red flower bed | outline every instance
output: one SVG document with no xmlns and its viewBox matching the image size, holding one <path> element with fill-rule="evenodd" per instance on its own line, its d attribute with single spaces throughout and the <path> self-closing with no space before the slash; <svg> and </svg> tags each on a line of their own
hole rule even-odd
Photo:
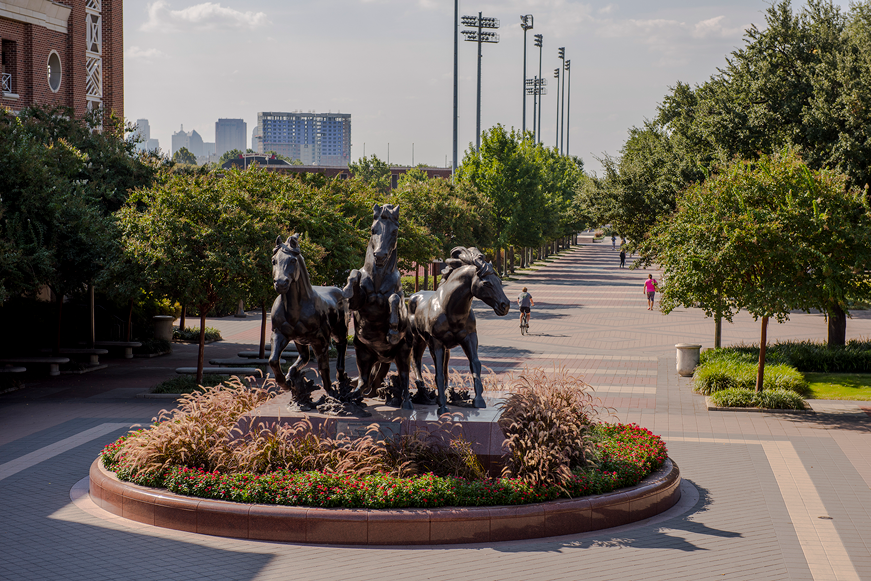
<svg viewBox="0 0 871 581">
<path fill-rule="evenodd" d="M 174 466 L 161 473 L 132 474 L 119 453 L 121 440 L 107 446 L 102 453 L 103 464 L 121 479 L 148 486 L 163 487 L 174 493 L 205 498 L 251 503 L 320 507 L 383 508 L 518 505 L 608 492 L 636 484 L 663 464 L 668 454 L 664 442 L 650 431 L 633 424 L 601 424 L 594 427 L 592 433 L 595 443 L 590 466 L 574 470 L 572 478 L 563 486 L 533 486 L 519 479 L 506 478 L 475 480 L 426 474 L 403 478 L 382 474 L 362 475 L 347 473 L 274 471 L 266 474 L 209 472 L 184 466 Z"/>
</svg>

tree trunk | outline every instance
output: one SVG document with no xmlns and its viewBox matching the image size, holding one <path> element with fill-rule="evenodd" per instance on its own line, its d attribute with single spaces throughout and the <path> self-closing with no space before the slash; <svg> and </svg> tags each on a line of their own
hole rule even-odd
<svg viewBox="0 0 871 581">
<path fill-rule="evenodd" d="M 437 265 L 434 261 L 431 265 L 432 270 L 433 282 L 433 289 L 434 291 L 438 289 L 438 280 Z"/>
<path fill-rule="evenodd" d="M 722 321 L 722 317 L 718 315 L 715 315 L 715 320 L 714 343 L 714 348 L 720 348 L 721 346 Z"/>
<path fill-rule="evenodd" d="M 262 313 L 261 318 L 261 326 L 260 337 L 259 352 L 258 356 L 261 360 L 265 358 L 265 343 L 266 333 L 267 317 L 266 302 L 262 300 L 261 305 L 261 309 Z"/>
<path fill-rule="evenodd" d="M 828 347 L 840 346 L 844 346 L 846 342 L 846 324 L 847 320 L 846 315 L 840 304 L 834 302 L 830 307 L 827 314 L 828 322 L 828 336 L 827 341 Z"/>
<path fill-rule="evenodd" d="M 515 257 L 514 248 L 512 245 L 509 250 L 510 254 L 510 272 L 512 275 L 515 271 Z"/>
<path fill-rule="evenodd" d="M 181 307 L 181 311 L 179 323 L 179 331 L 182 332 L 184 331 L 185 327 L 186 308 L 186 304 L 182 303 Z"/>
<path fill-rule="evenodd" d="M 199 386 L 203 381 L 204 357 L 205 336 L 206 320 L 206 314 L 209 308 L 209 305 L 200 305 L 200 330 L 198 354 L 196 380 L 196 382 Z"/>
<path fill-rule="evenodd" d="M 56 309 L 56 330 L 54 340 L 52 347 L 52 353 L 55 357 L 59 356 L 60 345 L 61 341 L 62 320 L 63 298 L 63 294 L 55 291 Z"/>
<path fill-rule="evenodd" d="M 423 290 L 428 290 L 429 288 L 429 265 L 428 263 L 424 266 L 423 270 L 424 274 L 423 286 Z"/>
<path fill-rule="evenodd" d="M 131 343 L 132 339 L 132 316 L 133 312 L 134 302 L 133 298 L 129 298 L 128 301 L 127 326 L 126 333 L 126 341 Z"/>
<path fill-rule="evenodd" d="M 767 335 L 768 317 L 764 316 L 762 319 L 761 330 L 760 347 L 758 367 L 757 371 L 756 390 L 757 393 L 762 393 L 763 388 L 765 360 L 767 341 Z"/>
<path fill-rule="evenodd" d="M 417 292 L 421 289 L 419 287 L 419 283 L 420 265 L 417 263 L 415 263 L 415 292 Z"/>
<path fill-rule="evenodd" d="M 94 349 L 95 345 L 95 289 L 92 282 L 87 285 L 88 287 L 89 321 L 88 349 Z"/>
</svg>

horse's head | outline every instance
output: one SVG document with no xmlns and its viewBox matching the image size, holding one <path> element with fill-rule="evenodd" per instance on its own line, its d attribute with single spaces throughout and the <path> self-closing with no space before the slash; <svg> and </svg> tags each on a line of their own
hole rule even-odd
<svg viewBox="0 0 871 581">
<path fill-rule="evenodd" d="M 372 253 L 376 266 L 380 268 L 386 265 L 391 255 L 395 254 L 398 236 L 399 223 L 398 225 L 399 206 L 390 204 L 383 206 L 376 204 L 373 209 L 374 217 L 371 229 L 371 234 L 369 246 Z"/>
<path fill-rule="evenodd" d="M 281 235 L 277 237 L 272 259 L 273 269 L 273 281 L 275 290 L 282 295 L 289 290 L 291 284 L 299 278 L 300 273 L 304 267 L 302 263 L 303 258 L 301 254 L 298 240 L 300 234 L 295 234 L 287 239 L 286 243 L 282 243 Z"/>
<path fill-rule="evenodd" d="M 476 248 L 456 247 L 451 252 L 451 257 L 448 261 L 449 266 L 455 263 L 454 268 L 460 264 L 475 266 L 475 273 L 471 282 L 471 291 L 473 296 L 480 299 L 493 309 L 498 316 L 503 316 L 508 314 L 510 307 L 510 302 L 504 293 L 501 280 L 490 262 L 487 262 L 483 254 Z"/>
</svg>

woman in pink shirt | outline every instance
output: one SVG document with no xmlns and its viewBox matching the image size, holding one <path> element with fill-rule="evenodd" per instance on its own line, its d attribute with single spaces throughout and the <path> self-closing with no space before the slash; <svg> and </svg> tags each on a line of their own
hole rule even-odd
<svg viewBox="0 0 871 581">
<path fill-rule="evenodd" d="M 653 310 L 654 303 L 654 299 L 656 288 L 657 281 L 652 278 L 652 274 L 648 274 L 648 279 L 644 281 L 644 291 L 647 296 L 648 304 L 648 310 Z"/>
</svg>

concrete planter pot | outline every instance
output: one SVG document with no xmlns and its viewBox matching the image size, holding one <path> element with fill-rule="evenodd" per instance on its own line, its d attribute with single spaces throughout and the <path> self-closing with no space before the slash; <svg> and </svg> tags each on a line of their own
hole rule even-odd
<svg viewBox="0 0 871 581">
<path fill-rule="evenodd" d="M 676 369 L 678 374 L 683 377 L 691 377 L 699 363 L 701 345 L 695 344 L 686 344 L 682 343 L 675 345 L 677 352 L 677 360 Z"/>
<path fill-rule="evenodd" d="M 153 317 L 154 329 L 154 338 L 171 342 L 173 329 L 172 326 L 174 319 L 172 316 L 166 315 L 158 315 Z"/>
</svg>

